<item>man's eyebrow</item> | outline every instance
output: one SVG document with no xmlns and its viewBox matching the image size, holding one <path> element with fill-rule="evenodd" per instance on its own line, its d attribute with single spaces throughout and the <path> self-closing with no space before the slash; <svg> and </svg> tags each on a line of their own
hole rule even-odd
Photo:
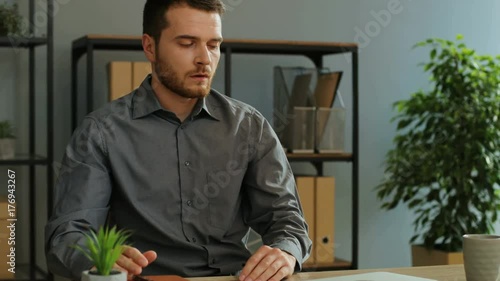
<svg viewBox="0 0 500 281">
<path fill-rule="evenodd" d="M 196 40 L 200 40 L 200 37 L 189 35 L 180 35 L 175 37 L 176 40 L 181 39 Z M 213 41 L 221 43 L 223 40 L 223 38 L 221 37 L 217 37 L 209 40 L 209 41 L 213 42 Z"/>
</svg>

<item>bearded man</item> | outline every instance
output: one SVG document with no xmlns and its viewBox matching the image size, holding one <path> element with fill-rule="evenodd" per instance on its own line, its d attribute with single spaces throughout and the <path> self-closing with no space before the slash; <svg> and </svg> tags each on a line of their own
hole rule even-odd
<svg viewBox="0 0 500 281">
<path fill-rule="evenodd" d="M 221 0 L 147 0 L 144 8 L 142 45 L 146 57 L 151 63 L 153 71 L 140 86 L 129 94 L 87 115 L 74 133 L 66 150 L 61 171 L 55 189 L 53 214 L 46 227 L 46 258 L 51 273 L 79 280 L 82 271 L 93 267 L 83 254 L 68 246 L 74 244 L 84 245 L 84 234 L 110 224 L 131 231 L 130 245 L 114 266 L 131 274 L 155 275 L 174 274 L 188 277 L 238 274 L 241 281 L 281 280 L 299 270 L 312 249 L 290 165 L 277 137 L 266 119 L 253 107 L 223 95 L 210 87 L 221 55 L 220 48 L 222 42 L 221 17 L 225 9 Z M 264 245 L 252 254 L 246 247 L 250 227 L 261 235 Z"/>
</svg>

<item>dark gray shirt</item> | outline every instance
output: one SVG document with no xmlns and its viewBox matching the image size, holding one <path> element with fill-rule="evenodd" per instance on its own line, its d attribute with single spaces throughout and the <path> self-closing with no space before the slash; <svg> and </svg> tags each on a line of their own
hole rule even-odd
<svg viewBox="0 0 500 281">
<path fill-rule="evenodd" d="M 213 90 L 205 99 L 200 99 L 190 116 L 182 124 L 175 114 L 162 108 L 153 92 L 149 76 L 137 90 L 88 115 L 74 133 L 66 151 L 55 189 L 55 205 L 54 212 L 46 227 L 46 252 L 49 269 L 55 274 L 78 279 L 82 271 L 91 267 L 91 263 L 81 254 L 69 246 L 75 243 L 83 244 L 83 235 L 90 227 L 94 229 L 107 222 L 134 231 L 130 243 L 141 251 L 154 250 L 158 252 L 158 259 L 145 269 L 142 274 L 177 274 L 183 276 L 200 276 L 230 274 L 240 270 L 250 255 L 245 243 L 250 227 L 262 235 L 264 244 L 284 250 L 296 257 L 299 266 L 311 252 L 311 243 L 298 199 L 293 175 L 285 154 L 274 132 L 263 116 L 252 107 L 223 95 Z"/>
</svg>

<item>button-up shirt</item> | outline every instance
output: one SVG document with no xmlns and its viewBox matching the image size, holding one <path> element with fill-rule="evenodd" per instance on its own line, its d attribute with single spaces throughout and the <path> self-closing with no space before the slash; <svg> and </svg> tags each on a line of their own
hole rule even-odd
<svg viewBox="0 0 500 281">
<path fill-rule="evenodd" d="M 199 100 L 188 118 L 182 122 L 174 114 L 161 106 L 151 86 L 150 75 L 135 91 L 89 114 L 75 131 L 67 147 L 54 192 L 55 208 L 46 228 L 46 252 L 49 269 L 56 274 L 72 278 L 80 278 L 81 272 L 93 266 L 84 256 L 69 245 L 85 243 L 83 234 L 104 224 L 110 224 L 133 231 L 129 243 L 141 251 L 154 250 L 158 253 L 158 259 L 143 270 L 143 274 L 177 274 L 183 276 L 200 276 L 230 274 L 240 270 L 251 254 L 245 245 L 250 227 L 261 235 L 264 244 L 282 249 L 295 257 L 299 266 L 310 254 L 311 246 L 290 165 L 276 135 L 264 117 L 252 107 L 211 90 L 209 95 Z"/>
</svg>

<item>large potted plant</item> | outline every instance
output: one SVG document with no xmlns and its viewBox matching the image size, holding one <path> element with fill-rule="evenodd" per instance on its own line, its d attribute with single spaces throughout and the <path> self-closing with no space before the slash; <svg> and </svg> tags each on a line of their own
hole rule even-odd
<svg viewBox="0 0 500 281">
<path fill-rule="evenodd" d="M 22 27 L 22 18 L 18 11 L 17 2 L 11 5 L 7 3 L 2 3 L 0 6 L 0 36 L 15 35 L 20 35 Z"/>
<path fill-rule="evenodd" d="M 432 87 L 427 91 L 421 90 L 413 94 L 408 100 L 399 101 L 394 104 L 399 113 L 392 121 L 397 121 L 397 132 L 394 142 L 395 147 L 386 154 L 386 178 L 376 188 L 378 198 L 384 201 L 381 208 L 390 210 L 402 203 L 415 213 L 414 227 L 415 235 L 411 238 L 410 243 L 423 243 L 424 251 L 414 246 L 413 265 L 424 265 L 430 263 L 434 252 L 461 252 L 463 234 L 484 234 L 493 232 L 493 223 L 497 221 L 500 199 L 498 188 L 500 184 L 500 55 L 494 58 L 486 55 L 479 55 L 463 43 L 463 39 L 460 34 L 455 42 L 441 39 L 431 39 L 418 43 L 415 47 L 430 47 L 430 60 L 423 64 L 425 72 L 430 72 Z M 415 250 L 426 255 L 423 261 L 416 259 Z M 451 263 L 463 262 L 460 258 Z"/>
<path fill-rule="evenodd" d="M 10 159 L 14 158 L 15 154 L 15 143 L 14 128 L 10 122 L 6 120 L 7 121 L 0 121 L 0 159 Z"/>
<path fill-rule="evenodd" d="M 117 230 L 116 227 L 111 228 L 107 227 L 101 227 L 96 234 L 93 230 L 90 230 L 90 234 L 85 234 L 86 238 L 84 246 L 76 245 L 72 246 L 81 252 L 93 263 L 95 270 L 87 270 L 82 273 L 82 281 L 127 281 L 127 273 L 113 269 L 114 265 L 125 249 L 126 241 L 130 236 L 131 232 L 124 230 Z"/>
</svg>

